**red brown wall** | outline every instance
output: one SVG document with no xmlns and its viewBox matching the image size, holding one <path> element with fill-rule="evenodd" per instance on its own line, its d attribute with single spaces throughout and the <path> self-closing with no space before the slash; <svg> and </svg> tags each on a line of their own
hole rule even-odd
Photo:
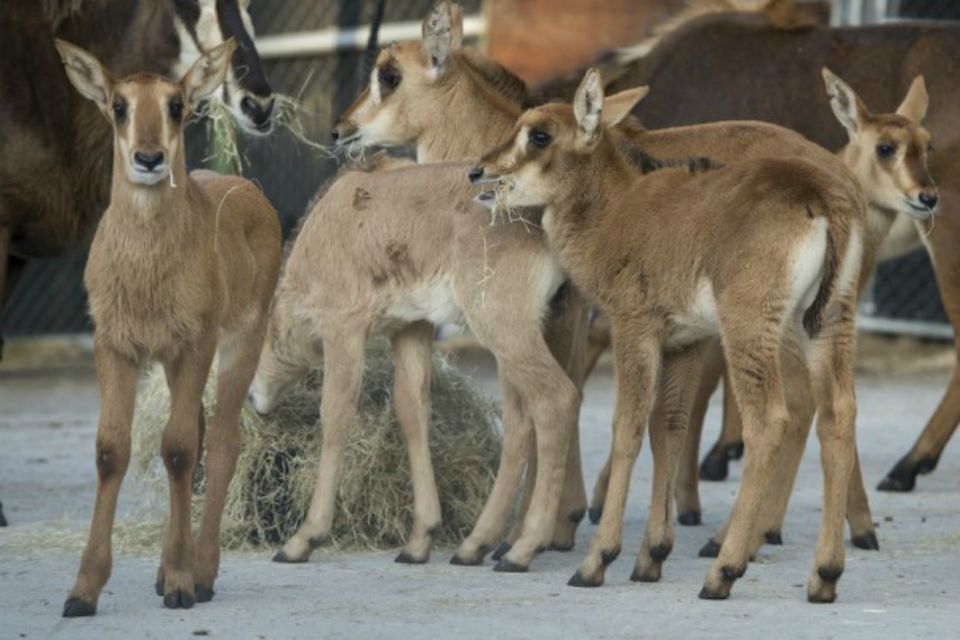
<svg viewBox="0 0 960 640">
<path fill-rule="evenodd" d="M 536 83 L 562 73 L 574 71 L 592 61 L 597 53 L 613 47 L 634 44 L 643 38 L 654 24 L 682 8 L 683 0 L 488 0 L 489 26 L 487 37 L 488 51 L 496 59 L 530 83 Z"/>
</svg>

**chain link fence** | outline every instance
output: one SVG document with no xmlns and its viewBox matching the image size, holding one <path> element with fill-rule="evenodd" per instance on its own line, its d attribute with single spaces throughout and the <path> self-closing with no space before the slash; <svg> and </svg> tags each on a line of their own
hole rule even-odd
<svg viewBox="0 0 960 640">
<path fill-rule="evenodd" d="M 299 98 L 305 133 L 312 140 L 327 144 L 335 118 L 352 102 L 364 83 L 363 50 L 355 47 L 308 55 L 265 56 L 264 65 L 275 91 Z M 32 262 L 7 307 L 2 327 L 10 335 L 84 332 L 90 330 L 81 275 L 87 250 L 80 250 L 62 258 Z M 296 139 L 283 129 L 266 138 L 242 138 L 239 142 L 246 175 L 258 182 L 280 214 L 286 235 L 295 226 L 315 192 L 337 173 L 336 161 Z M 952 338 L 952 332 L 940 303 L 934 275 L 925 251 L 920 249 L 904 257 L 880 265 L 863 307 L 865 328 L 913 333 L 934 337 Z M 375 12 L 376 0 L 307 1 L 303 0 L 257 0 L 250 5 L 251 16 L 261 42 L 283 34 L 337 29 L 344 32 L 369 24 Z M 900 18 L 960 19 L 960 2 L 941 0 L 835 0 L 834 21 L 845 25 Z M 386 0 L 383 25 L 420 21 L 435 0 Z M 188 129 L 188 155 L 192 169 L 203 165 L 207 143 L 204 124 L 195 124 Z M 482 13 L 482 0 L 460 0 L 466 16 Z"/>
</svg>

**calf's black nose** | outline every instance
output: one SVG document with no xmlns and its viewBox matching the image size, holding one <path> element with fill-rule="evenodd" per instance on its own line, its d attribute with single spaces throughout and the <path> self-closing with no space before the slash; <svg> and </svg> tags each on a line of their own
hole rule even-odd
<svg viewBox="0 0 960 640">
<path fill-rule="evenodd" d="M 147 170 L 147 171 L 151 171 L 162 163 L 164 159 L 164 153 L 159 151 L 152 154 L 147 154 L 140 152 L 135 152 L 134 157 L 135 162 Z"/>
<path fill-rule="evenodd" d="M 936 205 L 938 201 L 938 197 L 936 193 L 921 192 L 919 199 L 922 204 L 932 210 Z"/>
<path fill-rule="evenodd" d="M 331 133 L 331 137 L 333 142 L 335 143 L 339 140 L 340 136 L 340 135 L 337 129 L 335 128 Z"/>
<path fill-rule="evenodd" d="M 471 182 L 475 182 L 482 178 L 484 171 L 483 167 L 478 165 L 471 169 L 468 173 L 468 177 Z"/>
</svg>

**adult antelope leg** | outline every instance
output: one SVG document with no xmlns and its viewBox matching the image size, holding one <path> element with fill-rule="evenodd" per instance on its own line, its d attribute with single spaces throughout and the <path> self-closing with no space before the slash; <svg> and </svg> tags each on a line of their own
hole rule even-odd
<svg viewBox="0 0 960 640">
<path fill-rule="evenodd" d="M 138 364 L 99 342 L 95 343 L 95 360 L 100 390 L 100 416 L 98 421 L 96 445 L 97 493 L 89 536 L 75 584 L 64 605 L 63 617 L 87 616 L 95 614 L 99 595 L 111 572 L 112 564 L 111 540 L 118 493 L 130 459 L 130 431 L 134 410 L 139 369 Z"/>
<path fill-rule="evenodd" d="M 918 475 L 930 473 L 934 470 L 944 449 L 960 423 L 960 342 L 955 342 L 956 361 L 951 379 L 944 396 L 936 410 L 907 454 L 899 460 L 877 487 L 880 491 L 908 492 L 914 489 Z M 960 174 L 941 184 L 941 210 L 935 219 L 928 240 L 928 245 L 935 271 L 942 302 L 955 334 L 960 334 L 960 257 L 955 246 L 960 233 L 960 189 L 953 185 L 960 185 Z"/>
<path fill-rule="evenodd" d="M 395 560 L 402 563 L 423 563 L 428 561 L 434 535 L 441 522 L 441 513 L 429 448 L 429 436 L 431 415 L 430 385 L 432 362 L 433 326 L 426 322 L 418 322 L 410 325 L 392 336 L 392 340 L 395 362 L 394 407 L 405 443 L 409 460 L 414 498 L 414 513 L 412 531 L 405 547 Z"/>
<path fill-rule="evenodd" d="M 602 585 L 606 568 L 619 554 L 621 547 L 623 517 L 632 469 L 641 446 L 646 423 L 650 415 L 659 375 L 660 363 L 660 326 L 651 326 L 640 329 L 629 324 L 621 326 L 615 318 L 613 324 L 615 371 L 617 383 L 617 393 L 614 417 L 614 431 L 609 480 L 603 512 L 598 529 L 591 543 L 588 554 L 568 583 L 571 586 L 589 587 Z"/>
<path fill-rule="evenodd" d="M 728 375 L 724 370 L 723 416 L 722 431 L 717 440 L 700 464 L 699 477 L 704 480 L 715 481 L 721 481 L 727 478 L 729 470 L 729 462 L 740 458 L 743 453 L 743 447 L 742 422 L 729 379 Z"/>
<path fill-rule="evenodd" d="M 216 411 L 206 436 L 206 457 L 205 466 L 206 486 L 202 518 L 197 540 L 197 552 L 195 578 L 195 595 L 198 602 L 208 602 L 214 595 L 214 583 L 218 574 L 220 555 L 220 527 L 227 491 L 235 470 L 237 458 L 241 448 L 240 413 L 257 366 L 265 332 L 265 321 L 240 335 L 225 335 L 219 346 Z M 199 424 L 202 428 L 204 424 L 201 412 Z"/>
<path fill-rule="evenodd" d="M 163 363 L 171 398 L 170 415 L 161 440 L 161 455 L 167 471 L 170 493 L 170 513 L 166 528 L 157 584 L 162 586 L 165 606 L 169 608 L 191 608 L 195 601 L 195 557 L 194 538 L 191 529 L 191 512 L 193 477 L 200 453 L 198 416 L 202 409 L 202 394 L 208 377 L 216 346 L 216 332 L 212 331 L 196 344 L 187 346 L 171 361 Z"/>
<path fill-rule="evenodd" d="M 700 387 L 700 376 L 703 371 L 703 353 L 713 345 L 704 340 L 680 352 L 664 356 L 662 380 L 650 420 L 650 441 L 654 460 L 652 492 L 646 527 L 631 580 L 642 582 L 654 582 L 660 579 L 663 563 L 672 550 L 674 539 L 674 527 L 672 515 L 672 504 L 678 463 L 687 435 L 686 431 L 694 398 Z"/>
<path fill-rule="evenodd" d="M 689 422 L 677 474 L 675 496 L 678 521 L 681 525 L 692 526 L 701 524 L 701 506 L 698 489 L 699 471 L 698 467 L 699 447 L 704 421 L 710 398 L 716 390 L 722 375 L 724 365 L 721 346 L 718 340 L 712 340 L 702 351 L 700 380 L 696 395 L 692 400 Z"/>
<path fill-rule="evenodd" d="M 307 561 L 312 550 L 329 542 L 334 512 L 340 462 L 350 426 L 356 413 L 363 370 L 367 327 L 361 326 L 334 331 L 330 330 L 323 337 L 324 376 L 321 394 L 320 409 L 323 433 L 321 454 L 314 491 L 305 521 L 274 557 L 275 562 L 295 563 Z"/>
</svg>

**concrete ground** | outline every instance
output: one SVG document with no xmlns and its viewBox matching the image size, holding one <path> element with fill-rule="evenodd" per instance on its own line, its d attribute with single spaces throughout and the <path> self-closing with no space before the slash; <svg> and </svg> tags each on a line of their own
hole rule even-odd
<svg viewBox="0 0 960 640">
<path fill-rule="evenodd" d="M 0 499 L 12 526 L 0 530 L 0 638 L 171 638 L 201 636 L 240 638 L 391 638 L 396 637 L 507 638 L 691 638 L 696 637 L 937 638 L 960 637 L 960 456 L 954 443 L 933 475 L 920 478 L 916 492 L 906 495 L 879 494 L 871 488 L 909 446 L 940 399 L 947 381 L 949 358 L 937 353 L 922 360 L 935 366 L 898 366 L 898 362 L 863 367 L 858 375 L 861 457 L 881 546 L 880 553 L 849 548 L 838 601 L 833 605 L 809 605 L 804 594 L 819 518 L 822 484 L 815 438 L 809 443 L 784 529 L 784 547 L 766 547 L 726 602 L 705 602 L 696 597 L 710 561 L 697 558 L 697 550 L 727 514 L 733 502 L 741 465 L 733 465 L 731 481 L 703 484 L 704 526 L 677 528 L 677 543 L 658 584 L 636 584 L 628 581 L 643 528 L 652 464 L 646 447 L 637 465 L 627 515 L 623 554 L 609 569 L 604 587 L 576 590 L 564 585 L 581 559 L 595 528 L 583 522 L 574 552 L 544 552 L 528 574 L 496 574 L 489 569 L 455 567 L 447 564 L 451 549 L 438 549 L 425 567 L 393 564 L 394 551 L 360 553 L 318 552 L 307 565 L 271 564 L 271 552 L 225 552 L 215 600 L 190 610 L 166 611 L 152 589 L 157 556 L 118 555 L 95 618 L 63 620 L 59 613 L 77 568 L 82 545 L 73 534 L 50 546 L 58 531 L 82 531 L 88 524 L 95 488 L 93 454 L 97 396 L 91 365 L 82 356 L 66 368 L 0 366 Z M 589 381 L 582 418 L 584 466 L 590 486 L 607 453 L 613 400 L 612 373 L 607 365 Z M 471 362 L 461 365 L 494 394 L 496 387 L 491 367 Z M 137 491 L 129 477 L 121 498 L 121 514 L 135 508 Z M 719 427 L 719 405 L 709 413 L 705 437 L 711 442 Z"/>
</svg>

